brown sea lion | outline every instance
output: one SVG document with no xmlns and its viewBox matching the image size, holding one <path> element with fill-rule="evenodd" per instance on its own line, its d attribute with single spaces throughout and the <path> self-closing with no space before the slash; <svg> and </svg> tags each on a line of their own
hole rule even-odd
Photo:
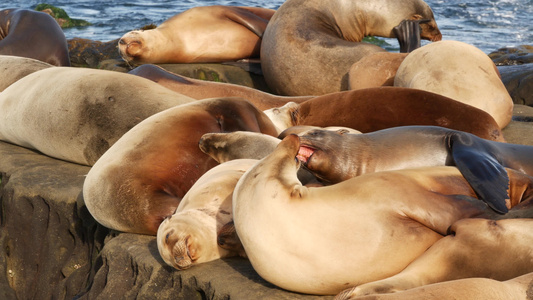
<svg viewBox="0 0 533 300">
<path fill-rule="evenodd" d="M 124 73 L 95 69 L 64 67 L 51 67 L 30 74 L 12 84 L 0 94 L 0 139 L 24 147 L 37 150 L 52 157 L 84 165 L 93 165 L 103 153 L 125 133 L 144 119 L 156 113 L 175 106 L 196 100 L 174 92 L 143 78 Z"/>
<path fill-rule="evenodd" d="M 434 125 L 472 133 L 482 138 L 499 141 L 505 141 L 500 128 L 493 118 L 486 112 L 444 96 L 429 92 L 415 89 L 392 87 L 381 87 L 350 91 L 344 91 L 316 97 L 297 105 L 287 104 L 288 109 L 280 109 L 279 112 L 286 112 L 286 114 L 279 113 L 269 117 L 279 126 L 285 123 L 288 127 L 298 125 L 309 125 L 322 127 L 337 126 L 347 127 L 363 132 L 370 132 L 393 127 L 412 125 Z M 281 119 L 281 121 L 275 120 L 274 116 Z"/>
<path fill-rule="evenodd" d="M 415 167 L 456 165 L 482 199 L 498 212 L 506 213 L 510 205 L 502 200 L 510 199 L 507 190 L 509 180 L 505 175 L 504 166 L 528 174 L 533 174 L 533 146 L 519 145 L 486 140 L 469 133 L 433 126 L 404 126 L 363 134 L 343 134 L 322 130 L 312 130 L 300 136 L 301 148 L 298 155 L 304 166 L 319 178 L 328 183 L 336 183 L 367 173 Z"/>
<path fill-rule="evenodd" d="M 249 102 L 241 98 L 216 98 L 196 101 L 171 108 L 156 114 L 142 121 L 126 133 L 100 157 L 91 169 L 86 178 L 83 189 L 84 201 L 89 211 L 98 222 L 109 228 L 125 232 L 155 235 L 159 226 L 163 219 L 173 214 L 183 196 L 202 175 L 218 163 L 199 149 L 198 142 L 203 134 L 211 132 L 254 131 L 272 135 L 276 134 L 275 128 L 269 119 Z"/>
<path fill-rule="evenodd" d="M 450 227 L 448 235 L 438 241 L 400 273 L 385 279 L 361 285 L 344 292 L 339 299 L 360 299 L 356 296 L 373 294 L 392 293 L 439 282 L 476 277 L 502 281 L 507 280 L 533 272 L 533 219 L 488 220 L 484 219 L 464 219 L 456 222 Z M 456 292 L 452 289 L 444 290 L 440 287 L 443 294 L 439 294 L 440 299 L 460 299 L 455 297 L 445 297 L 445 295 L 461 294 L 480 297 L 474 293 L 478 291 L 466 283 L 462 286 L 460 285 L 456 288 L 466 288 L 460 292 Z M 518 291 L 524 292 L 524 285 L 517 285 Z M 427 286 L 426 292 L 432 291 L 432 287 Z M 492 294 L 488 297 L 482 299 L 494 299 Z M 495 286 L 500 288 L 507 285 L 501 284 Z M 520 299 L 518 296 L 505 299 Z M 493 282 L 486 280 L 485 285 Z M 502 293 L 495 289 L 497 295 Z M 510 290 L 504 288 L 503 293 Z M 402 299 L 413 299 L 409 297 Z M 531 278 L 528 283 L 531 284 Z"/>
<path fill-rule="evenodd" d="M 495 214 L 479 201 L 468 183 L 455 167 L 437 167 L 378 172 L 356 177 L 331 186 L 308 188 L 301 185 L 296 176 L 300 163 L 296 158 L 300 145 L 298 137 L 290 134 L 279 144 L 275 151 L 246 172 L 238 182 L 233 195 L 233 210 L 235 227 L 251 264 L 262 278 L 282 288 L 300 293 L 321 294 L 336 294 L 347 288 L 386 278 L 399 273 L 445 235 L 450 225 L 461 219 L 475 217 L 491 217 Z M 521 201 L 522 181 L 510 185 L 511 189 L 520 189 L 511 193 L 515 198 L 511 201 L 514 206 Z"/>
<path fill-rule="evenodd" d="M 395 1 L 385 0 L 360 0 L 356 1 L 344 0 L 327 1 L 317 0 L 288 0 L 283 3 L 271 19 L 263 37 L 261 48 L 261 64 L 266 82 L 274 93 L 281 95 L 301 96 L 308 95 L 321 95 L 347 89 L 347 74 L 351 65 L 368 54 L 386 51 L 382 48 L 362 41 L 365 36 L 397 37 L 393 28 L 405 20 L 417 20 L 426 19 L 430 21 L 421 25 L 420 38 L 436 41 L 442 37 L 429 6 L 422 0 Z"/>
<path fill-rule="evenodd" d="M 210 81 L 188 78 L 168 71 L 158 66 L 150 64 L 146 64 L 137 67 L 128 73 L 149 79 L 163 86 L 181 94 L 188 96 L 195 99 L 202 99 L 218 97 L 241 97 L 253 103 L 258 109 L 263 110 L 282 106 L 289 101 L 299 103 L 312 98 L 312 96 L 290 97 L 279 96 L 268 93 L 252 88 L 235 84 Z"/>
<path fill-rule="evenodd" d="M 53 17 L 45 13 L 24 9 L 6 9 L 0 11 L 0 55 L 11 55 L 32 58 L 57 66 L 70 66 L 69 56 L 67 42 L 64 34 L 61 28 Z"/>
<path fill-rule="evenodd" d="M 394 81 L 394 86 L 414 88 L 440 94 L 483 110 L 490 114 L 502 129 L 512 120 L 513 101 L 501 79 L 498 70 L 490 58 L 482 51 L 474 46 L 458 41 L 441 41 L 426 45 L 410 53 L 401 64 L 397 71 Z"/>
<path fill-rule="evenodd" d="M 194 7 L 172 17 L 154 29 L 142 31 L 138 30 L 128 32 L 118 41 L 119 51 L 124 60 L 129 63 L 182 63 L 231 61 L 253 57 L 259 57 L 261 38 L 269 20 L 275 11 L 271 9 L 251 7 L 244 7 L 215 5 Z"/>
<path fill-rule="evenodd" d="M 157 231 L 157 245 L 161 256 L 167 264 L 177 269 L 186 269 L 196 264 L 207 262 L 220 258 L 240 255 L 245 256 L 244 252 L 229 251 L 217 245 L 217 233 L 227 224 L 233 221 L 232 206 L 232 196 L 234 188 L 240 178 L 258 160 L 250 159 L 239 159 L 226 162 L 216 166 L 201 176 L 184 196 L 173 215 L 163 220 Z"/>
<path fill-rule="evenodd" d="M 0 92 L 5 89 L 13 83 L 22 78 L 34 72 L 47 68 L 52 67 L 52 65 L 32 58 L 28 58 L 24 57 L 7 55 L 0 55 Z"/>
</svg>

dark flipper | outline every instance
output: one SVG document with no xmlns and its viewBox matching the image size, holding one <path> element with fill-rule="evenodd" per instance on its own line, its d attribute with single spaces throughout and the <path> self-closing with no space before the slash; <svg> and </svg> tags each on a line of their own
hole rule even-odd
<svg viewBox="0 0 533 300">
<path fill-rule="evenodd" d="M 397 26 L 393 30 L 397 38 L 400 45 L 400 53 L 408 53 L 420 47 L 421 43 L 420 30 L 421 32 L 420 24 L 425 23 L 431 21 L 428 19 L 423 19 L 419 20 L 404 20 Z"/>
<path fill-rule="evenodd" d="M 220 230 L 217 235 L 217 243 L 221 248 L 239 253 L 240 256 L 245 256 L 244 248 L 236 232 L 234 223 L 235 222 L 231 221 L 224 225 Z"/>
<path fill-rule="evenodd" d="M 232 9 L 229 9 L 226 13 L 226 17 L 231 20 L 247 28 L 251 31 L 255 33 L 258 37 L 262 38 L 264 32 L 269 21 L 260 17 L 252 12 L 243 8 L 236 7 Z"/>
<path fill-rule="evenodd" d="M 479 197 L 485 202 L 495 211 L 502 214 L 507 213 L 506 199 L 509 199 L 509 178 L 507 172 L 504 167 L 498 159 L 490 144 L 479 138 L 465 133 L 455 133 L 449 137 L 450 151 L 457 167 Z"/>
</svg>

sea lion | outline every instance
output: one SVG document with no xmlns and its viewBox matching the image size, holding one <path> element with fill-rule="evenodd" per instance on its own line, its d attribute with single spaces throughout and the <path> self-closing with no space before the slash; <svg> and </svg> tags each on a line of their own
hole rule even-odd
<svg viewBox="0 0 533 300">
<path fill-rule="evenodd" d="M 533 174 L 533 160 L 531 156 L 533 146 L 519 145 L 486 140 L 469 133 L 433 126 L 404 126 L 363 134 L 340 134 L 323 130 L 312 130 L 300 136 L 301 148 L 298 156 L 304 166 L 320 179 L 329 183 L 337 183 L 366 173 L 415 167 L 453 165 L 457 166 L 479 196 L 498 212 L 506 213 L 510 203 L 500 202 L 502 199 L 510 199 L 507 193 L 508 177 L 506 179 L 504 167 L 514 169 L 527 174 Z M 478 178 L 485 178 L 481 182 Z M 489 180 L 492 184 L 486 185 Z"/>
<path fill-rule="evenodd" d="M 450 281 L 433 284 L 398 292 L 386 294 L 379 294 L 364 296 L 360 296 L 353 299 L 364 300 L 430 300 L 453 299 L 486 300 L 484 299 L 499 300 L 507 300 L 511 299 L 518 300 L 530 300 L 531 288 L 533 284 L 533 272 L 505 281 L 500 281 L 487 278 L 470 278 Z M 348 295 L 343 295 L 339 294 L 334 300 L 341 300 L 352 299 Z"/>
<path fill-rule="evenodd" d="M 68 47 L 65 36 L 61 28 L 53 17 L 43 12 L 38 12 L 33 10 L 21 9 L 6 9 L 0 11 L 0 55 L 11 55 L 32 58 L 57 66 L 70 66 Z"/>
<path fill-rule="evenodd" d="M 131 31 L 122 36 L 118 43 L 119 53 L 127 63 L 182 63 L 231 61 L 253 57 L 259 57 L 261 38 L 269 20 L 275 11 L 271 9 L 261 8 L 213 5 L 194 7 L 172 17 L 154 29 L 142 31 L 138 30 Z"/>
<path fill-rule="evenodd" d="M 394 86 L 394 78 L 399 67 L 407 55 L 407 53 L 376 52 L 368 55 L 353 64 L 350 68 L 348 74 L 349 77 L 348 82 L 348 89 L 353 90 L 376 87 L 383 86 Z"/>
<path fill-rule="evenodd" d="M 288 0 L 281 5 L 270 21 L 264 34 L 261 46 L 261 65 L 266 82 L 275 94 L 292 96 L 321 95 L 347 89 L 347 74 L 351 65 L 368 54 L 385 51 L 382 47 L 361 41 L 366 36 L 396 37 L 393 28 L 405 20 L 431 20 L 421 25 L 420 38 L 436 41 L 442 38 L 430 7 L 422 0 L 395 1 L 385 0 L 360 0 L 356 1 L 342 0 L 329 1 L 313 0 Z"/>
<path fill-rule="evenodd" d="M 474 192 L 456 167 L 437 167 L 378 172 L 356 177 L 331 186 L 308 188 L 301 185 L 296 176 L 300 163 L 296 158 L 300 145 L 298 136 L 290 135 L 285 138 L 272 153 L 246 172 L 237 183 L 233 196 L 233 210 L 235 227 L 251 264 L 261 277 L 273 284 L 291 291 L 314 294 L 336 294 L 347 288 L 386 278 L 398 273 L 445 235 L 450 225 L 461 219 L 475 217 L 491 217 L 496 215 L 478 200 Z M 521 202 L 520 191 L 513 192 L 512 205 Z M 509 188 L 524 188 L 519 184 L 511 184 Z"/>
<path fill-rule="evenodd" d="M 304 134 L 309 131 L 315 129 L 322 129 L 324 130 L 333 131 L 340 134 L 348 133 L 357 134 L 361 134 L 361 132 L 357 130 L 346 127 L 338 126 L 322 127 L 306 125 L 296 125 L 298 126 L 293 126 L 288 128 L 282 132 L 278 135 L 278 139 L 282 139 L 291 134 L 301 135 Z"/>
<path fill-rule="evenodd" d="M 338 92 L 313 98 L 297 105 L 287 104 L 288 109 L 280 109 L 278 114 L 274 114 L 270 116 L 273 121 L 279 128 L 283 124 L 292 126 L 299 125 L 309 125 L 322 127 L 335 126 L 341 126 L 350 128 L 363 132 L 370 132 L 393 127 L 412 125 L 434 125 L 472 133 L 482 138 L 499 141 L 505 141 L 500 128 L 493 118 L 484 111 L 441 95 L 416 89 L 392 87 L 380 87 L 359 90 Z M 282 120 L 278 121 L 274 118 Z"/>
<path fill-rule="evenodd" d="M 252 88 L 235 84 L 210 81 L 188 78 L 168 71 L 158 66 L 151 64 L 145 64 L 132 69 L 129 73 L 149 79 L 167 88 L 195 99 L 202 99 L 218 97 L 241 97 L 246 99 L 255 105 L 258 109 L 263 110 L 282 106 L 288 102 L 300 103 L 304 101 L 312 98 L 312 96 L 293 97 L 287 97 L 275 95 Z"/>
<path fill-rule="evenodd" d="M 17 56 L 5 55 L 0 55 L 0 92 L 5 89 L 13 83 L 31 73 L 47 68 L 52 67 L 52 65 L 35 59 Z"/>
<path fill-rule="evenodd" d="M 125 232 L 155 235 L 162 220 L 174 213 L 181 199 L 199 177 L 218 163 L 199 149 L 198 142 L 203 134 L 211 132 L 254 131 L 272 135 L 276 134 L 274 126 L 264 114 L 243 98 L 214 98 L 200 100 L 170 108 L 145 119 L 127 132 L 101 156 L 88 173 L 83 188 L 83 197 L 88 210 L 99 223 L 109 228 Z"/>
<path fill-rule="evenodd" d="M 217 245 L 217 234 L 223 226 L 233 221 L 232 212 L 232 196 L 235 185 L 245 171 L 255 164 L 258 160 L 250 159 L 239 159 L 226 162 L 216 166 L 201 176 L 184 196 L 173 215 L 163 220 L 157 231 L 157 245 L 161 256 L 167 264 L 177 269 L 186 269 L 196 264 L 207 262 L 220 258 L 240 255 L 245 256 L 244 252 L 233 252 Z"/>
<path fill-rule="evenodd" d="M 394 86 L 419 89 L 437 93 L 484 110 L 492 116 L 502 129 L 510 122 L 512 117 L 513 103 L 512 99 L 501 80 L 497 68 L 490 58 L 482 51 L 474 46 L 458 41 L 442 41 L 426 45 L 410 53 L 401 64 L 397 71 L 394 81 Z"/>
<path fill-rule="evenodd" d="M 0 93 L 0 139 L 24 147 L 37 150 L 51 157 L 89 166 L 95 163 L 104 152 L 125 133 L 135 125 L 151 115 L 169 108 L 195 100 L 167 89 L 146 79 L 128 74 L 103 70 L 65 67 L 54 67 L 44 69 L 28 75 L 17 81 Z"/>
<path fill-rule="evenodd" d="M 448 235 L 438 241 L 400 273 L 385 279 L 361 285 L 344 292 L 342 299 L 352 299 L 357 296 L 382 293 L 391 293 L 440 282 L 474 277 L 489 278 L 496 280 L 511 280 L 516 277 L 533 272 L 533 246 L 530 242 L 533 238 L 533 219 L 488 220 L 484 219 L 464 219 L 456 222 L 450 227 Z"/>
</svg>

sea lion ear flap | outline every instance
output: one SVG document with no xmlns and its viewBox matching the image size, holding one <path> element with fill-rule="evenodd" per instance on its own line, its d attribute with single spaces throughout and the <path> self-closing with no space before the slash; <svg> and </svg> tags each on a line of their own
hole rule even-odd
<svg viewBox="0 0 533 300">
<path fill-rule="evenodd" d="M 505 203 L 510 199 L 508 192 L 509 186 L 509 178 L 506 170 L 498 160 L 492 151 L 489 144 L 484 143 L 482 139 L 466 133 L 458 132 L 449 136 L 448 147 L 457 167 L 479 197 L 479 198 L 485 202 L 495 211 L 501 214 L 508 213 L 508 208 Z"/>
</svg>

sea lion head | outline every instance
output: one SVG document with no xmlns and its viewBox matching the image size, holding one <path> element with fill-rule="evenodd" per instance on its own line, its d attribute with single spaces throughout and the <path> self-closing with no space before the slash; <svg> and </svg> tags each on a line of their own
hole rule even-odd
<svg viewBox="0 0 533 300">
<path fill-rule="evenodd" d="M 414 1 L 415 9 L 416 13 L 412 15 L 409 19 L 412 20 L 428 20 L 430 21 L 420 23 L 420 29 L 421 27 L 420 38 L 432 41 L 433 42 L 442 40 L 442 35 L 439 29 L 435 20 L 433 12 L 427 3 L 423 1 L 418 2 Z"/>
<path fill-rule="evenodd" d="M 124 60 L 128 63 L 134 61 L 138 61 L 144 55 L 147 50 L 144 39 L 143 35 L 143 31 L 135 30 L 136 31 L 131 31 L 125 34 L 120 38 L 118 43 L 119 53 Z"/>
<path fill-rule="evenodd" d="M 266 110 L 264 112 L 269 118 L 273 123 L 278 131 L 278 134 L 288 128 L 292 126 L 297 125 L 296 116 L 297 110 L 299 106 L 296 102 L 287 102 L 286 104 L 280 107 L 277 107 Z"/>
<path fill-rule="evenodd" d="M 216 220 L 203 212 L 198 210 L 186 210 L 188 211 L 178 212 L 163 221 L 160 226 L 157 233 L 157 243 L 160 255 L 167 264 L 177 269 L 182 270 L 187 269 L 196 264 L 211 261 L 223 257 L 230 256 L 230 252 L 217 246 L 216 225 Z"/>
<path fill-rule="evenodd" d="M 343 181 L 352 169 L 353 165 L 349 156 L 352 155 L 344 150 L 343 144 L 350 142 L 350 137 L 358 134 L 351 134 L 344 130 L 339 130 L 335 131 L 320 129 L 314 129 L 300 134 L 300 145 L 297 158 L 301 161 L 303 166 L 307 169 L 323 182 L 332 183 Z"/>
</svg>

